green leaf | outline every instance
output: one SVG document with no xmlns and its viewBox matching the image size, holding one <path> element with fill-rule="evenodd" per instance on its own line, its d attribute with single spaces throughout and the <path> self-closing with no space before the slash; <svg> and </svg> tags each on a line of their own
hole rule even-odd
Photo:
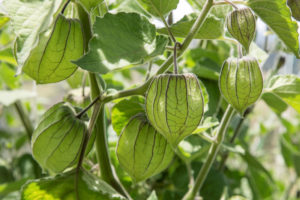
<svg viewBox="0 0 300 200">
<path fill-rule="evenodd" d="M 7 63 L 2 62 L 0 65 L 0 81 L 3 81 L 8 88 L 10 89 L 14 89 L 20 86 L 20 81 L 19 83 L 20 78 L 19 77 L 15 77 L 15 72 L 14 68 L 13 68 L 6 64 Z"/>
<path fill-rule="evenodd" d="M 291 106 L 299 113 L 300 113 L 300 78 L 294 75 L 279 75 L 281 76 L 276 76 L 271 79 L 266 90 L 267 92 L 271 92 L 287 104 Z"/>
<path fill-rule="evenodd" d="M 295 56 L 299 58 L 299 41 L 298 39 L 299 35 L 297 31 L 298 27 L 296 22 L 291 19 L 291 13 L 289 9 L 286 4 L 286 0 L 250 0 L 246 2 L 250 8 L 272 29 L 285 44 L 288 48 L 292 50 Z"/>
<path fill-rule="evenodd" d="M 292 14 L 292 15 L 295 19 L 299 21 L 300 19 L 300 5 L 298 0 L 287 0 L 287 3 L 291 10 Z"/>
<path fill-rule="evenodd" d="M 177 5 L 179 2 L 179 0 L 137 0 L 145 10 L 149 12 L 151 14 L 158 17 L 167 15 L 169 12 L 175 9 L 176 9 Z"/>
<path fill-rule="evenodd" d="M 124 0 L 122 1 L 121 2 L 121 3 L 116 9 L 117 12 L 133 12 L 145 15 L 146 17 L 151 18 L 151 15 L 143 9 L 139 3 L 135 0 Z"/>
<path fill-rule="evenodd" d="M 284 159 L 285 163 L 288 167 L 292 167 L 293 165 L 293 154 L 297 153 L 297 149 L 294 146 L 291 140 L 291 139 L 288 134 L 284 134 L 280 136 L 280 142 L 281 152 Z"/>
<path fill-rule="evenodd" d="M 3 5 L 8 14 L 11 19 L 11 24 L 14 31 L 17 37 L 15 44 L 15 52 L 19 68 L 17 72 L 20 72 L 26 60 L 29 55 L 31 50 L 36 44 L 38 40 L 39 34 L 47 29 L 52 22 L 53 18 L 52 17 L 58 9 L 62 2 L 62 0 L 4 0 Z"/>
<path fill-rule="evenodd" d="M 165 36 L 156 36 L 155 26 L 150 23 L 146 18 L 135 13 L 122 13 L 112 14 L 108 13 L 102 18 L 97 17 L 93 27 L 93 31 L 95 35 L 89 42 L 90 49 L 88 53 L 74 63 L 86 70 L 93 72 L 98 72 L 104 74 L 114 69 L 124 67 L 130 64 L 136 64 L 141 63 L 149 58 L 154 57 L 163 53 L 168 40 Z"/>
<path fill-rule="evenodd" d="M 207 117 L 207 119 L 206 117 L 200 126 L 199 125 L 197 129 L 193 131 L 193 134 L 198 134 L 206 131 L 207 130 L 216 126 L 219 125 L 219 122 L 217 118 L 211 117 Z"/>
<path fill-rule="evenodd" d="M 85 7 L 87 11 L 90 11 L 98 6 L 99 4 L 104 3 L 105 3 L 104 0 L 79 0 L 80 3 Z"/>
<path fill-rule="evenodd" d="M 263 93 L 262 98 L 265 102 L 276 114 L 280 114 L 285 111 L 288 107 L 288 106 L 281 98 L 274 94 L 270 92 L 265 92 L 267 93 Z"/>
<path fill-rule="evenodd" d="M 2 29 L 10 20 L 10 18 L 6 16 L 5 16 L 2 14 L 0 14 L 0 29 Z"/>
<path fill-rule="evenodd" d="M 14 103 L 18 100 L 31 98 L 36 97 L 36 93 L 24 90 L 19 90 L 7 91 L 4 90 L 0 91 L 0 104 L 3 104 L 4 106 L 8 106 Z"/>
<path fill-rule="evenodd" d="M 15 191 L 19 191 L 21 189 L 22 185 L 23 185 L 30 179 L 28 178 L 25 178 L 21 179 L 17 181 L 8 182 L 3 184 L 0 184 L 0 197 L 2 200 L 2 196 L 3 197 L 10 193 Z"/>
<path fill-rule="evenodd" d="M 16 65 L 17 64 L 15 59 L 13 55 L 13 52 L 11 48 L 7 48 L 0 51 L 0 60 L 7 63 L 14 65 Z"/>
<path fill-rule="evenodd" d="M 83 34 L 81 29 L 81 25 L 79 21 L 74 19 L 66 19 L 63 15 L 59 14 L 55 22 L 53 29 L 41 34 L 38 44 L 32 51 L 23 68 L 23 71 L 36 81 L 38 83 L 52 83 L 60 81 L 65 79 L 72 75 L 76 71 L 77 67 L 75 64 L 71 63 L 71 60 L 75 60 L 83 55 L 84 47 L 84 43 Z"/>
<path fill-rule="evenodd" d="M 190 162 L 197 158 L 201 157 L 206 155 L 209 149 L 210 145 L 210 143 L 204 140 L 198 135 L 191 135 L 180 142 L 178 148 L 181 153 L 184 157 L 187 162 Z"/>
<path fill-rule="evenodd" d="M 122 130 L 130 119 L 132 117 L 137 114 L 141 112 L 144 112 L 144 99 L 136 96 L 128 99 L 124 99 L 117 103 L 117 105 L 116 103 L 112 109 L 111 117 L 113 128 L 116 132 L 119 136 Z"/>
<path fill-rule="evenodd" d="M 273 179 L 271 175 L 267 169 L 253 156 L 247 151 L 246 152 L 246 153 L 242 155 L 242 158 L 247 162 L 248 166 L 248 179 L 252 190 L 254 195 L 256 195 L 252 198 L 257 199 L 266 199 L 268 198 L 273 199 L 272 196 L 274 194 L 275 186 Z"/>
<path fill-rule="evenodd" d="M 93 176 L 87 172 L 83 170 L 79 171 L 78 180 L 77 180 L 75 171 L 68 172 L 57 176 L 53 177 L 44 178 L 27 182 L 23 187 L 21 193 L 21 200 L 38 200 L 42 199 L 53 200 L 65 200 L 76 199 L 77 194 L 79 199 L 96 200 L 114 200 L 125 199 L 114 190 L 113 188 L 103 181 Z M 77 187 L 74 185 L 77 181 Z"/>
<path fill-rule="evenodd" d="M 216 39 L 222 36 L 223 35 L 224 27 L 224 20 L 218 18 L 213 16 L 208 16 L 201 27 L 199 31 L 195 36 L 196 39 Z M 185 38 L 189 32 L 195 21 L 197 16 L 196 14 L 189 14 L 191 15 L 184 16 L 181 20 L 174 24 L 170 26 L 171 31 L 175 37 L 180 37 Z M 168 32 L 166 28 L 162 28 L 157 30 L 159 33 L 168 35 Z"/>
</svg>

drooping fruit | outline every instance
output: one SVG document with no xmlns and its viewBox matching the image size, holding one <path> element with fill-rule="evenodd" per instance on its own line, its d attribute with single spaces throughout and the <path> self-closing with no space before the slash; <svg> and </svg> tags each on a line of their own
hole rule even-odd
<svg viewBox="0 0 300 200">
<path fill-rule="evenodd" d="M 180 141 L 193 132 L 199 124 L 203 115 L 204 105 L 201 87 L 197 78 L 194 74 L 189 73 L 187 74 L 165 74 L 155 77 L 149 87 L 146 97 L 146 111 L 149 121 L 156 130 L 165 136 L 169 143 L 176 147 Z"/>
<path fill-rule="evenodd" d="M 263 87 L 263 79 L 261 71 L 257 60 L 252 57 L 247 56 L 242 58 L 230 58 L 225 61 L 222 68 L 219 80 L 219 84 L 220 90 L 227 102 L 230 104 L 242 115 L 245 110 L 251 105 L 257 101 L 261 94 Z"/>
<path fill-rule="evenodd" d="M 160 172 L 168 167 L 173 158 L 174 153 L 171 147 L 165 138 L 153 128 L 147 119 L 143 112 L 132 117 L 128 123 L 122 131 L 118 142 L 117 149 L 116 153 L 120 164 L 129 175 L 136 181 L 141 181 L 146 179 Z"/>
<path fill-rule="evenodd" d="M 42 167 L 56 173 L 61 172 L 67 168 L 73 166 L 77 161 L 79 157 L 79 153 L 84 139 L 84 134 L 86 130 L 86 126 L 84 122 L 75 116 L 75 111 L 70 104 L 66 103 L 58 103 L 49 109 L 42 117 L 36 129 L 33 134 L 32 141 L 32 148 L 33 156 Z"/>
<path fill-rule="evenodd" d="M 250 8 L 243 8 L 242 9 L 238 9 L 231 12 L 227 17 L 227 28 L 229 32 L 239 43 L 243 45 L 243 46 L 247 52 L 249 51 L 249 47 L 254 37 L 256 28 L 256 20 L 254 15 Z"/>
<path fill-rule="evenodd" d="M 32 78 L 38 83 L 43 84 L 48 83 L 52 83 L 64 80 L 70 76 L 77 70 L 77 66 L 70 62 L 79 58 L 83 55 L 84 49 L 84 40 L 83 33 L 80 21 L 76 19 L 71 19 L 67 18 L 61 14 L 59 14 L 52 28 L 47 31 L 40 34 L 38 44 L 31 51 L 29 56 L 24 65 L 23 71 Z"/>
</svg>

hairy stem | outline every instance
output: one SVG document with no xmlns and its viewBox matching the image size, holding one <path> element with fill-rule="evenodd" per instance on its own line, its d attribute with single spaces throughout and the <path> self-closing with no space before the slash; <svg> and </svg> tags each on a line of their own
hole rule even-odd
<svg viewBox="0 0 300 200">
<path fill-rule="evenodd" d="M 211 144 L 207 158 L 201 169 L 198 174 L 194 185 L 187 193 L 184 198 L 184 200 L 194 200 L 202 186 L 205 180 L 218 153 L 221 145 L 224 139 L 225 133 L 227 132 L 227 128 L 230 121 L 235 111 L 234 110 L 229 104 L 224 115 L 223 116 L 222 120 L 215 137 L 215 142 Z"/>
<path fill-rule="evenodd" d="M 94 134 L 96 134 L 96 141 L 95 139 L 96 147 L 96 153 L 99 165 L 101 176 L 101 178 L 109 184 L 115 189 L 123 195 L 130 199 L 130 197 L 126 190 L 123 187 L 115 175 L 114 175 L 110 160 L 109 153 L 108 144 L 106 136 L 106 122 L 104 110 L 104 106 L 102 106 L 99 111 L 99 116 L 97 117 L 94 132 L 95 130 Z M 91 97 L 92 99 L 96 99 L 102 92 L 102 88 L 99 87 L 95 74 L 91 73 L 89 73 L 90 82 L 91 90 Z M 94 108 L 95 109 L 96 105 Z"/>
<path fill-rule="evenodd" d="M 34 130 L 33 126 L 30 120 L 28 115 L 24 109 L 24 108 L 21 102 L 20 101 L 16 101 L 14 104 L 15 107 L 20 118 L 25 129 L 28 136 L 29 141 L 30 141 Z"/>
<path fill-rule="evenodd" d="M 93 108 L 93 112 L 92 117 L 90 121 L 87 139 L 88 140 L 94 128 L 96 136 L 96 152 L 100 168 L 101 178 L 109 184 L 115 189 L 123 195 L 130 199 L 131 199 L 127 192 L 121 185 L 121 184 L 114 175 L 110 161 L 107 142 L 106 137 L 106 127 L 104 115 L 104 102 L 99 101 L 94 99 L 98 99 L 102 94 L 102 88 L 98 84 L 95 74 L 89 73 L 90 84 L 91 90 L 91 99 L 95 100 L 95 104 Z M 92 36 L 92 32 L 91 27 L 89 16 L 82 7 L 78 4 L 77 6 L 80 19 L 83 25 L 84 32 L 85 38 L 85 52 L 89 51 L 88 50 L 88 43 Z M 84 156 L 84 152 L 81 156 L 82 160 Z"/>
</svg>

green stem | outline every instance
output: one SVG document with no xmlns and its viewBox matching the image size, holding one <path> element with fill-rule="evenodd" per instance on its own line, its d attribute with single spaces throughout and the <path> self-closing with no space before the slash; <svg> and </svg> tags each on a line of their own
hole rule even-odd
<svg viewBox="0 0 300 200">
<path fill-rule="evenodd" d="M 172 32 L 171 31 L 169 26 L 164 17 L 160 14 L 160 19 L 161 17 L 162 21 L 164 24 L 166 28 L 171 39 L 175 44 L 176 42 L 176 40 Z M 158 13 L 160 13 L 159 11 Z"/>
<path fill-rule="evenodd" d="M 109 154 L 108 149 L 109 151 L 106 135 L 106 121 L 105 117 L 104 106 L 100 107 L 100 112 L 98 118 L 96 119 L 96 123 L 94 131 L 95 131 L 96 137 L 95 141 L 96 145 L 96 152 L 100 170 L 101 176 L 102 179 L 123 195 L 127 197 L 128 199 L 132 199 L 131 198 L 127 192 L 123 187 L 115 175 L 114 175 L 110 160 Z M 99 87 L 95 74 L 89 72 L 91 91 L 91 98 L 94 99 L 98 97 L 102 93 L 102 89 Z"/>
<path fill-rule="evenodd" d="M 104 102 L 96 101 L 96 102 L 93 108 L 93 112 L 89 127 L 89 134 L 90 136 L 95 124 L 95 129 L 94 129 L 96 136 L 96 152 L 100 168 L 101 178 L 109 184 L 115 189 L 130 200 L 131 198 L 124 188 L 121 185 L 121 184 L 114 175 L 110 161 L 106 136 L 106 127 L 104 115 Z M 78 4 L 77 6 L 80 20 L 82 21 L 85 38 L 85 52 L 89 51 L 88 50 L 88 42 L 92 37 L 92 33 L 90 21 L 89 16 L 82 7 Z M 102 93 L 102 88 L 98 84 L 97 78 L 94 73 L 89 73 L 90 84 L 91 90 L 91 99 L 97 99 Z"/>
<path fill-rule="evenodd" d="M 30 142 L 31 138 L 31 137 L 33 133 L 34 129 L 32 124 L 30 120 L 28 115 L 24 109 L 24 108 L 21 102 L 20 101 L 16 101 L 14 104 L 15 107 L 25 129 L 29 139 Z"/>
<path fill-rule="evenodd" d="M 239 4 L 246 5 L 246 2 L 241 0 L 233 1 L 224 1 L 226 0 L 223 1 L 215 2 L 214 5 L 229 5 L 227 4 L 232 5 Z M 234 7 L 236 7 L 235 5 Z"/>
<path fill-rule="evenodd" d="M 194 200 L 199 191 L 203 185 L 204 182 L 210 170 L 212 165 L 215 160 L 216 156 L 218 153 L 221 145 L 224 139 L 225 133 L 227 132 L 227 128 L 232 117 L 235 111 L 234 110 L 229 104 L 222 119 L 222 120 L 217 132 L 215 140 L 215 143 L 212 143 L 210 149 L 209 148 L 209 153 L 206 160 L 196 178 L 194 186 L 190 189 L 186 195 L 185 194 L 184 200 Z"/>
<path fill-rule="evenodd" d="M 233 138 L 231 138 L 229 143 L 232 144 L 233 144 L 233 143 L 235 139 L 238 135 L 240 131 L 242 126 L 245 119 L 246 118 L 240 118 L 237 126 L 232 137 Z M 222 158 L 220 162 L 219 169 L 221 171 L 225 170 L 224 169 L 224 167 L 229 155 L 229 153 L 227 150 L 222 156 Z"/>
</svg>

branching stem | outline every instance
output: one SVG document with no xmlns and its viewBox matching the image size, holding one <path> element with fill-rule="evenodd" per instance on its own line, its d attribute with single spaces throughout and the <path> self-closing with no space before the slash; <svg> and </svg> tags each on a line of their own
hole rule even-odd
<svg viewBox="0 0 300 200">
<path fill-rule="evenodd" d="M 224 137 L 227 131 L 227 128 L 232 117 L 235 111 L 234 110 L 229 104 L 224 115 L 223 116 L 222 120 L 216 134 L 215 139 L 215 143 L 212 143 L 210 147 L 208 155 L 206 160 L 199 172 L 195 181 L 195 183 L 185 196 L 183 200 L 194 200 L 202 187 L 205 180 L 218 153 L 224 139 Z"/>
</svg>

